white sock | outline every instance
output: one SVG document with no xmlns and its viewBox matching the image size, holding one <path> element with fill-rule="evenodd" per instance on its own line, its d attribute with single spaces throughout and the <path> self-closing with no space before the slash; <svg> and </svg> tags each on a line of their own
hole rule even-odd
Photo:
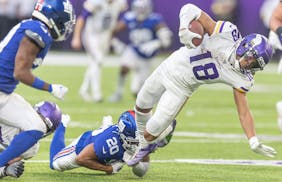
<svg viewBox="0 0 282 182">
<path fill-rule="evenodd" d="M 140 139 L 140 148 L 142 148 L 146 147 L 149 143 L 149 142 L 145 140 L 144 135 L 144 129 L 145 131 L 147 121 L 152 117 L 152 111 L 151 111 L 147 113 L 143 113 L 136 110 L 138 109 L 134 108 L 135 112 L 136 119 L 137 129 Z"/>
</svg>

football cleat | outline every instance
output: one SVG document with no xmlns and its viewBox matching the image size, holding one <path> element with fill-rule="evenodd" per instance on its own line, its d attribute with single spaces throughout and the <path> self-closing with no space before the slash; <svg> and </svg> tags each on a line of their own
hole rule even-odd
<svg viewBox="0 0 282 182">
<path fill-rule="evenodd" d="M 176 125 L 176 120 L 172 120 L 174 121 L 171 124 L 172 127 L 172 131 L 163 139 L 155 143 L 150 144 L 146 147 L 139 150 L 138 152 L 134 157 L 134 158 L 128 161 L 127 160 L 127 165 L 130 166 L 132 166 L 136 164 L 141 161 L 142 161 L 143 158 L 151 153 L 153 153 L 157 148 L 166 146 L 170 141 L 173 135 Z"/>
</svg>

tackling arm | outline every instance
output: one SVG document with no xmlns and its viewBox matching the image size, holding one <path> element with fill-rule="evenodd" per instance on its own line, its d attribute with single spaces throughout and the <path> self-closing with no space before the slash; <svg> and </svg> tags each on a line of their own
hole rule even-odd
<svg viewBox="0 0 282 182">
<path fill-rule="evenodd" d="M 260 142 L 256 136 L 255 132 L 254 121 L 254 120 L 249 108 L 246 96 L 246 93 L 243 93 L 237 90 L 238 89 L 233 89 L 234 98 L 237 108 L 238 113 L 242 128 L 243 128 L 246 135 L 249 141 L 249 143 L 251 150 L 259 154 L 269 157 L 273 157 L 275 156 L 277 152 L 271 147 L 265 145 Z"/>
<path fill-rule="evenodd" d="M 87 145 L 79 154 L 76 159 L 76 163 L 81 166 L 83 166 L 90 169 L 104 171 L 108 174 L 114 173 L 113 172 L 113 167 L 110 165 L 105 165 L 98 162 L 97 157 L 94 150 L 94 144 L 92 143 L 88 145 Z"/>
</svg>

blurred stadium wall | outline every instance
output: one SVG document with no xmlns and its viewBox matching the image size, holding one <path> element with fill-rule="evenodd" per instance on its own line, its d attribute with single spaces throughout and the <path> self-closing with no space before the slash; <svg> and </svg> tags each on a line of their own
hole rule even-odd
<svg viewBox="0 0 282 182">
<path fill-rule="evenodd" d="M 168 25 L 172 29 L 174 33 L 174 40 L 173 45 L 171 49 L 173 50 L 177 49 L 180 45 L 179 41 L 177 37 L 178 23 L 178 17 L 179 11 L 182 6 L 187 3 L 191 3 L 195 4 L 205 11 L 213 17 L 213 15 L 210 9 L 211 4 L 213 0 L 153 0 L 154 4 L 154 10 L 157 12 L 162 14 Z M 267 28 L 263 24 L 259 16 L 259 11 L 262 4 L 264 0 L 238 0 L 238 15 L 236 23 L 243 36 L 252 33 L 258 33 L 262 34 L 267 35 Z M 76 10 L 76 14 L 79 15 L 81 11 L 84 0 L 71 0 Z M 69 49 L 69 43 L 70 39 L 62 44 L 55 45 L 55 48 L 61 48 L 65 50 Z M 121 39 L 126 40 L 126 35 L 120 35 Z M 129 4 L 133 0 L 128 0 Z"/>
</svg>

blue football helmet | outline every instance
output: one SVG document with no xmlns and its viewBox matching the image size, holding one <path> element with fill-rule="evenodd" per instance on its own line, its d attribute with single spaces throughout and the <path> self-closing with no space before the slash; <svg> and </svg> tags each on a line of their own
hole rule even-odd
<svg viewBox="0 0 282 182">
<path fill-rule="evenodd" d="M 251 58 L 255 58 L 256 61 L 251 64 L 249 69 L 253 72 L 260 70 L 264 70 L 263 69 L 267 63 L 268 64 L 270 60 L 272 57 L 273 51 L 272 46 L 268 43 L 268 39 L 264 36 L 259 34 L 251 34 L 244 37 L 239 44 L 236 50 L 236 55 L 246 58 L 246 59 Z"/>
<path fill-rule="evenodd" d="M 50 102 L 46 101 L 42 101 L 34 106 L 35 111 L 39 114 L 45 123 L 47 127 L 47 133 L 43 136 L 46 136 L 50 134 L 54 131 L 55 131 L 61 122 L 62 118 L 62 114 L 60 109 L 57 104 Z"/>
<path fill-rule="evenodd" d="M 32 16 L 46 24 L 50 30 L 51 35 L 54 40 L 57 41 L 61 41 L 66 40 L 67 37 L 72 33 L 75 22 L 76 17 L 75 14 L 73 7 L 70 1 L 68 0 L 38 0 L 38 1 L 35 6 Z"/>
<path fill-rule="evenodd" d="M 134 0 L 132 3 L 131 8 L 134 13 L 136 16 L 137 20 L 142 21 L 144 20 L 152 13 L 153 9 L 153 4 L 151 0 Z"/>
<path fill-rule="evenodd" d="M 139 140 L 137 136 L 137 128 L 135 120 L 135 112 L 132 110 L 128 110 L 121 114 L 121 115 L 118 121 L 118 126 L 120 134 L 120 136 L 123 142 L 123 146 L 125 150 L 133 152 L 136 150 L 139 144 Z"/>
</svg>

